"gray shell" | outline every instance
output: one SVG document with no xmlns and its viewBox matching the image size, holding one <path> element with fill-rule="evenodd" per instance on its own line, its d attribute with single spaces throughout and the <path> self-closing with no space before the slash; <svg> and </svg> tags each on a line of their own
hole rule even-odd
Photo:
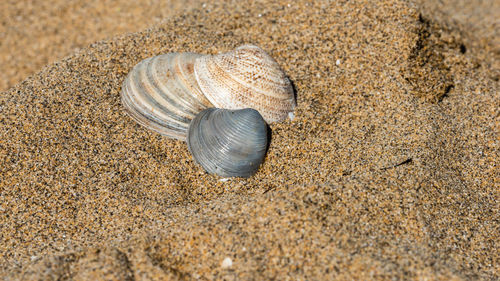
<svg viewBox="0 0 500 281">
<path fill-rule="evenodd" d="M 187 141 L 188 147 L 196 162 L 202 166 L 207 172 L 224 177 L 249 177 L 255 173 L 264 159 L 268 143 L 267 126 L 264 120 L 258 111 L 249 108 L 238 110 L 219 109 L 215 108 L 209 108 L 199 113 L 191 122 L 188 130 Z"/>
<path fill-rule="evenodd" d="M 196 81 L 194 74 L 194 61 L 202 55 L 191 53 L 170 53 L 146 59 L 137 64 L 128 75 L 123 84 L 121 95 L 123 105 L 132 118 L 140 124 L 163 135 L 174 138 L 184 140 L 191 120 L 202 110 L 211 107 L 211 103 L 204 96 Z"/>
</svg>

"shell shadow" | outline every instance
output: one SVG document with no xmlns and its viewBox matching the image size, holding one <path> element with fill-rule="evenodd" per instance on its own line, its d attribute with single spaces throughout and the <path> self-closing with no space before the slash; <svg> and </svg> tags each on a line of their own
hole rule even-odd
<svg viewBox="0 0 500 281">
<path fill-rule="evenodd" d="M 261 165 L 265 163 L 267 161 L 269 149 L 272 139 L 272 130 L 270 126 L 266 123 L 267 135 L 267 142 L 265 154 L 264 158 L 261 164 Z"/>
<path fill-rule="evenodd" d="M 288 76 L 288 80 L 289 80 L 292 87 L 294 98 L 296 105 L 298 101 L 297 99 L 298 95 L 297 97 L 297 91 L 296 86 L 293 80 L 291 80 Z"/>
<path fill-rule="evenodd" d="M 267 142 L 266 151 L 266 155 L 267 157 L 267 153 L 269 149 L 272 139 L 272 130 L 268 124 L 266 124 L 267 132 Z"/>
</svg>

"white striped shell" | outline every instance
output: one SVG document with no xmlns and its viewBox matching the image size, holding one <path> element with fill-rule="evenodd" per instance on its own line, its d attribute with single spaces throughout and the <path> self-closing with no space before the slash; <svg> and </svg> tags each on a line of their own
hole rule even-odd
<svg viewBox="0 0 500 281">
<path fill-rule="evenodd" d="M 188 148 L 196 162 L 202 166 L 209 173 L 225 177 L 249 177 L 255 173 L 264 159 L 268 144 L 267 125 L 258 111 L 249 108 L 237 110 L 211 108 L 201 111 L 190 124 L 187 139 Z"/>
<path fill-rule="evenodd" d="M 229 52 L 216 55 L 210 55 L 197 58 L 195 65 L 195 75 L 201 89 L 205 95 L 215 107 L 231 109 L 254 108 L 261 114 L 266 122 L 270 123 L 285 120 L 295 107 L 295 100 L 292 85 L 275 60 L 259 47 L 251 45 L 244 45 Z"/>
<path fill-rule="evenodd" d="M 184 140 L 190 121 L 202 110 L 211 106 L 210 102 L 203 95 L 194 77 L 193 66 L 195 59 L 203 55 L 191 53 L 170 53 L 146 59 L 137 64 L 128 75 L 122 87 L 122 102 L 128 113 L 140 124 L 163 135 L 174 138 Z"/>
<path fill-rule="evenodd" d="M 290 82 L 275 60 L 260 48 L 252 45 L 244 45 L 232 51 L 217 55 L 203 55 L 191 53 L 171 53 L 150 58 L 144 60 L 134 67 L 125 80 L 121 91 L 122 99 L 125 108 L 136 122 L 165 136 L 183 140 L 186 138 L 187 130 L 190 121 L 202 110 L 213 106 L 223 108 L 232 109 L 255 108 L 268 123 L 284 120 L 294 110 L 295 104 L 293 89 Z"/>
</svg>

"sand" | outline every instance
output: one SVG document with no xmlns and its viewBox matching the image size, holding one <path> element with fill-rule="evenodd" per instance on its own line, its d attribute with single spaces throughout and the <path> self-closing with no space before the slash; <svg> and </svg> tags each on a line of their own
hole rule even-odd
<svg viewBox="0 0 500 281">
<path fill-rule="evenodd" d="M 165 18 L 183 13 L 199 4 L 200 0 L 185 0 L 181 1 L 169 0 L 130 1 L 124 0 L 90 0 L 86 1 L 76 0 L 48 1 L 16 0 L 1 0 L 0 5 L 0 69 L 0 91 L 4 91 L 38 71 L 47 64 L 61 59 L 94 42 L 129 32 L 136 32 L 158 23 Z"/>
<path fill-rule="evenodd" d="M 244 5 L 229 1 L 210 3 L 138 33 L 127 34 L 90 45 L 47 67 L 0 95 L 0 240 L 0 279 L 47 280 L 174 280 L 181 279 L 268 280 L 325 279 L 348 280 L 495 280 L 499 278 L 499 193 L 498 184 L 499 118 L 498 31 L 486 29 L 495 27 L 494 18 L 474 26 L 483 32 L 471 34 L 463 31 L 465 20 L 447 20 L 431 6 L 405 1 L 258 1 Z M 225 180 L 205 173 L 190 157 L 185 143 L 165 138 L 138 125 L 122 109 L 119 94 L 125 74 L 142 59 L 175 50 L 217 54 L 245 43 L 256 43 L 276 58 L 295 85 L 298 105 L 294 120 L 271 125 L 272 139 L 264 165 L 253 178 Z"/>
</svg>

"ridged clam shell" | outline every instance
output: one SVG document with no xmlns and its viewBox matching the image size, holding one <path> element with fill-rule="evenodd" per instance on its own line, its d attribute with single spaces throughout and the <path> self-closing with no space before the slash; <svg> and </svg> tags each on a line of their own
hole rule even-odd
<svg viewBox="0 0 500 281">
<path fill-rule="evenodd" d="M 128 113 L 140 124 L 163 135 L 174 138 L 184 140 L 191 120 L 202 110 L 211 106 L 210 103 L 202 93 L 194 76 L 194 61 L 203 55 L 191 53 L 170 53 L 146 59 L 142 61 L 134 67 L 125 80 L 122 89 L 122 102 Z"/>
<path fill-rule="evenodd" d="M 258 111 L 248 108 L 246 109 L 234 110 L 210 108 L 199 113 L 192 121 L 189 127 L 187 139 L 188 148 L 196 162 L 202 166 L 207 172 L 225 177 L 248 177 L 254 174 L 263 160 L 266 152 L 268 142 L 267 133 L 267 125 Z"/>
<path fill-rule="evenodd" d="M 230 52 L 214 55 L 203 56 L 196 59 L 195 66 L 195 75 L 201 90 L 212 104 L 217 107 L 231 109 L 253 108 L 259 111 L 267 123 L 285 120 L 295 107 L 295 100 L 292 85 L 275 60 L 259 47 L 251 45 L 243 45 Z"/>
</svg>

